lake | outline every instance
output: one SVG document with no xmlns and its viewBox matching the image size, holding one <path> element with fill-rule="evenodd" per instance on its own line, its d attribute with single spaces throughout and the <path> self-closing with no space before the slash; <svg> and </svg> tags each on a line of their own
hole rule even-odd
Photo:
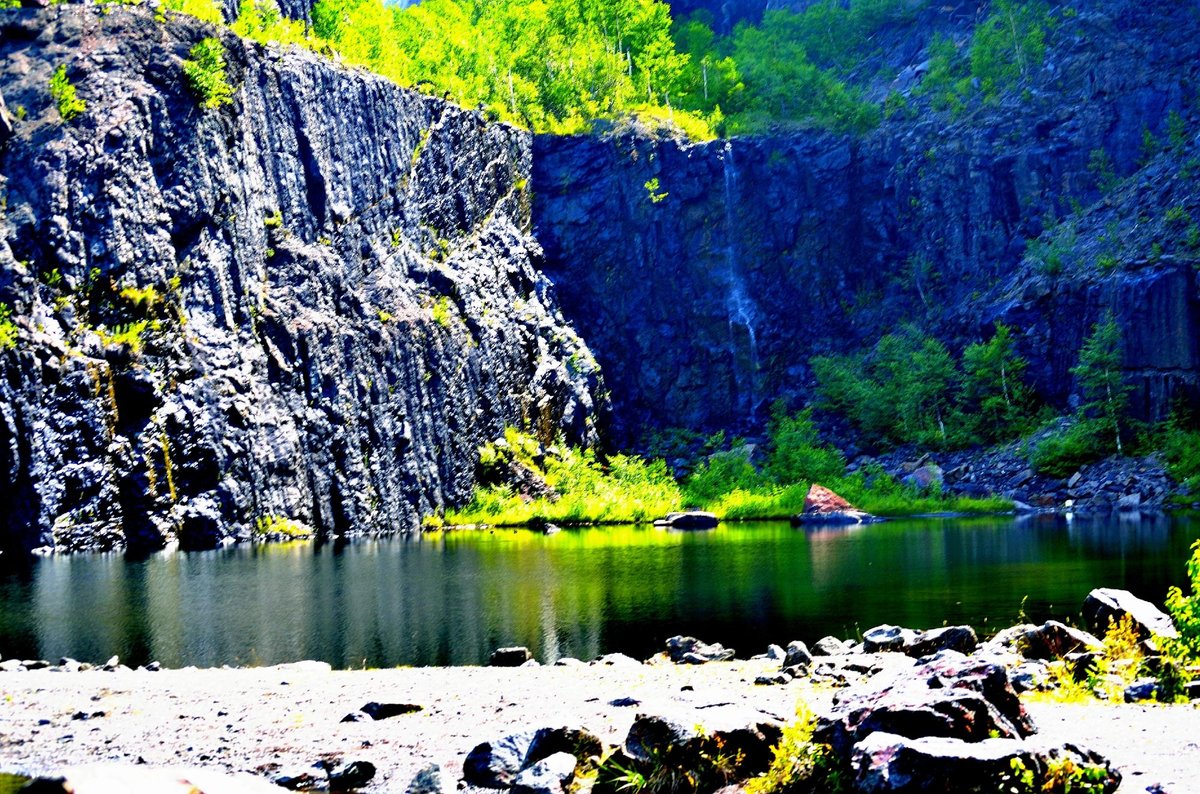
<svg viewBox="0 0 1200 794">
<path fill-rule="evenodd" d="M 102 662 L 115 653 L 133 666 L 156 660 L 168 666 L 262 665 L 305 659 L 325 660 L 337 667 L 480 664 L 498 646 L 527 645 L 542 662 L 568 655 L 585 659 L 617 650 L 642 659 L 660 649 L 667 636 L 682 633 L 725 644 L 748 656 L 797 638 L 810 643 L 829 633 L 846 638 L 885 621 L 917 629 L 965 622 L 986 633 L 1015 623 L 1022 610 L 1032 620 L 1077 618 L 1083 598 L 1095 586 L 1121 587 L 1160 604 L 1169 584 L 1184 585 L 1189 545 L 1200 536 L 1200 519 L 1184 516 L 1074 520 L 1050 517 L 918 518 L 844 529 L 794 529 L 780 522 L 729 524 L 710 532 L 673 532 L 643 526 L 569 530 L 548 537 L 528 531 L 460 532 L 319 546 L 304 544 L 230 548 L 212 552 L 163 554 L 135 561 L 115 554 L 48 558 L 0 571 L 0 656 Z"/>
</svg>

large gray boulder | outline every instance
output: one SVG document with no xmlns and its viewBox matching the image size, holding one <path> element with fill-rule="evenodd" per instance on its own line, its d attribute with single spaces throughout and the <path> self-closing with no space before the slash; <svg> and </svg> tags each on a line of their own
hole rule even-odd
<svg viewBox="0 0 1200 794">
<path fill-rule="evenodd" d="M 817 741 L 829 744 L 839 753 L 846 754 L 853 745 L 876 731 L 913 738 L 944 737 L 976 742 L 992 737 L 1019 738 L 1032 734 L 1035 729 L 1011 685 L 1005 668 L 1001 665 L 948 651 L 940 658 L 915 668 L 879 675 L 838 695 L 832 711 L 819 717 L 814 735 Z"/>
<path fill-rule="evenodd" d="M 686 709 L 654 714 L 638 714 L 625 739 L 623 751 L 627 758 L 639 765 L 673 764 L 682 770 L 703 769 L 718 752 L 735 761 L 729 772 L 741 779 L 766 770 L 772 758 L 772 749 L 782 735 L 782 727 L 776 719 L 757 710 L 733 706 L 702 709 Z"/>
<path fill-rule="evenodd" d="M 864 794 L 927 794 L 934 792 L 945 794 L 990 794 L 1018 790 L 1014 762 L 1033 773 L 1036 787 L 1052 759 L 1070 758 L 1076 765 L 1097 767 L 1103 771 L 1103 779 L 1093 791 L 1113 792 L 1121 782 L 1121 776 L 1108 760 L 1094 753 L 1069 744 L 1052 748 L 1040 747 L 1026 741 L 1004 738 L 994 738 L 973 742 L 941 737 L 909 738 L 877 731 L 854 746 L 851 759 L 855 789 Z"/>
<path fill-rule="evenodd" d="M 510 787 L 524 767 L 526 758 L 535 736 L 535 732 L 530 731 L 510 735 L 480 743 L 469 752 L 464 762 L 463 779 L 470 785 L 486 788 L 506 789 Z"/>
<path fill-rule="evenodd" d="M 677 636 L 666 640 L 666 652 L 669 658 L 675 663 L 698 664 L 716 661 L 727 661 L 732 659 L 736 652 L 732 649 L 726 649 L 720 643 L 708 644 L 693 637 Z"/>
<path fill-rule="evenodd" d="M 1088 632 L 1070 627 L 1056 621 L 1048 621 L 1041 625 L 1023 624 L 1001 631 L 984 645 L 989 652 L 1010 653 L 1029 659 L 1053 660 L 1063 658 L 1072 653 L 1085 653 L 1103 651 L 1103 642 Z"/>
<path fill-rule="evenodd" d="M 1083 604 L 1083 618 L 1091 630 L 1102 636 L 1107 630 L 1110 622 L 1119 621 L 1128 614 L 1141 641 L 1155 636 L 1173 638 L 1178 636 L 1178 632 L 1171 618 L 1152 603 L 1136 596 L 1126 590 L 1111 588 L 1097 588 L 1090 592 Z"/>
<path fill-rule="evenodd" d="M 517 777 L 509 794 L 564 794 L 574 779 L 578 761 L 575 756 L 566 752 L 558 752 L 538 761 L 521 772 Z"/>
</svg>

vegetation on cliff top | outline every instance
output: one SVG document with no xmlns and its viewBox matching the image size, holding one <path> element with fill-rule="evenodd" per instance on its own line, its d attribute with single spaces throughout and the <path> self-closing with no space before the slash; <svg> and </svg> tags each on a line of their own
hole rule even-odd
<svg viewBox="0 0 1200 794">
<path fill-rule="evenodd" d="M 862 132 L 878 124 L 883 108 L 905 104 L 901 96 L 882 103 L 867 96 L 895 75 L 863 73 L 881 55 L 880 33 L 912 22 L 931 4 L 906 0 L 821 0 L 801 12 L 768 10 L 759 25 L 740 23 L 729 36 L 717 36 L 705 12 L 674 20 L 666 3 L 656 0 L 431 0 L 404 7 L 379 0 L 319 0 L 313 8 L 311 28 L 282 16 L 274 0 L 243 0 L 232 28 L 241 36 L 329 52 L 395 80 L 536 131 L 567 134 L 591 131 L 594 120 L 638 120 L 644 127 L 673 129 L 695 138 L 757 131 L 782 125 Z M 1047 33 L 1057 21 L 1044 4 L 998 1 L 965 43 L 937 37 L 930 43 L 930 67 L 923 90 L 937 108 L 960 109 L 977 95 L 987 102 L 1029 79 L 1044 57 Z M 166 7 L 211 22 L 222 17 L 216 0 L 167 0 Z"/>
</svg>

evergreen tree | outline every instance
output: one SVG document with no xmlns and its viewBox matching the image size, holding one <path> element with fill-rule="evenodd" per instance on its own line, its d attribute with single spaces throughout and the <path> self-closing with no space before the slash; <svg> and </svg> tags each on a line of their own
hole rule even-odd
<svg viewBox="0 0 1200 794">
<path fill-rule="evenodd" d="M 1120 426 L 1127 412 L 1129 397 L 1129 388 L 1123 381 L 1121 368 L 1123 359 L 1121 331 L 1110 310 L 1101 322 L 1097 323 L 1082 346 L 1078 365 L 1072 369 L 1081 389 L 1084 401 L 1081 410 L 1084 416 L 1101 422 L 1103 431 L 1115 440 L 1117 453 L 1123 454 Z"/>
</svg>

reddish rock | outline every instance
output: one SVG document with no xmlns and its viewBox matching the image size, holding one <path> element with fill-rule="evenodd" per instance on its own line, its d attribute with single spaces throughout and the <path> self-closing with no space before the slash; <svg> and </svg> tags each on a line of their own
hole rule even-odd
<svg viewBox="0 0 1200 794">
<path fill-rule="evenodd" d="M 858 510 L 847 501 L 832 491 L 820 485 L 812 484 L 804 501 L 804 513 L 816 515 Z"/>
</svg>

